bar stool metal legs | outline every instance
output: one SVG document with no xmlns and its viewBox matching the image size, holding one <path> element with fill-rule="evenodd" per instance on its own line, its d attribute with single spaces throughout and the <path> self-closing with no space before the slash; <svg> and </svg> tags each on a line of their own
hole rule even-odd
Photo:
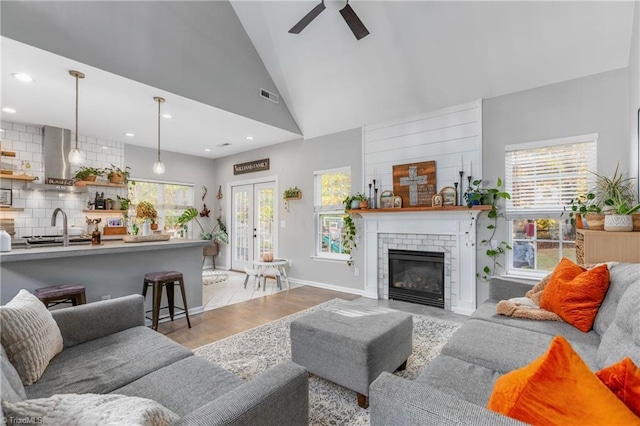
<svg viewBox="0 0 640 426">
<path fill-rule="evenodd" d="M 183 277 L 182 273 L 174 271 L 165 271 L 145 274 L 142 294 L 146 299 L 146 295 L 148 286 L 152 286 L 152 310 L 146 312 L 152 312 L 152 328 L 156 331 L 160 318 L 160 310 L 168 307 L 170 320 L 174 321 L 175 311 L 176 308 L 184 313 L 189 327 L 191 328 Z M 176 282 L 180 289 L 183 305 L 183 307 L 175 307 L 175 297 L 174 293 Z M 168 303 L 166 307 L 161 307 L 162 293 L 163 286 L 166 291 Z"/>
</svg>

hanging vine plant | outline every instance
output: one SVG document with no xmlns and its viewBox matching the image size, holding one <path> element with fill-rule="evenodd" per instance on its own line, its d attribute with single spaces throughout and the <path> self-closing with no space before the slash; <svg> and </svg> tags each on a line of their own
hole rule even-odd
<svg viewBox="0 0 640 426">
<path fill-rule="evenodd" d="M 356 235 L 357 231 L 354 220 L 349 213 L 353 200 L 360 200 L 358 195 L 349 195 L 343 200 L 345 216 L 344 217 L 344 227 L 342 237 L 342 242 L 344 253 L 350 256 L 347 262 L 349 266 L 353 266 L 353 260 L 351 256 L 352 250 L 356 248 Z"/>
<path fill-rule="evenodd" d="M 485 253 L 490 260 L 491 265 L 484 265 L 482 272 L 475 275 L 483 281 L 487 281 L 490 277 L 495 275 L 498 268 L 504 268 L 500 261 L 512 247 L 505 241 L 495 244 L 492 243 L 496 234 L 499 212 L 497 202 L 501 199 L 511 199 L 510 194 L 502 189 L 503 184 L 502 179 L 498 177 L 496 187 L 490 188 L 481 188 L 482 179 L 473 181 L 473 189 L 465 196 L 469 208 L 478 204 L 491 206 L 487 216 L 490 220 L 490 224 L 485 227 L 490 231 L 490 235 L 486 238 L 481 240 L 480 244 L 489 246 Z"/>
</svg>

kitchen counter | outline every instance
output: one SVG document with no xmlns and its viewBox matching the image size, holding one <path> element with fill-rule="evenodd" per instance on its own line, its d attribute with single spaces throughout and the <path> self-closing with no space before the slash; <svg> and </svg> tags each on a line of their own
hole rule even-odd
<svg viewBox="0 0 640 426">
<path fill-rule="evenodd" d="M 211 245 L 211 241 L 201 240 L 172 239 L 168 241 L 133 243 L 126 243 L 120 240 L 116 241 L 106 241 L 97 246 L 87 245 L 77 245 L 66 247 L 46 247 L 42 248 L 35 246 L 28 248 L 18 248 L 14 249 L 10 252 L 4 252 L 0 253 L 0 263 L 13 262 L 31 260 L 64 258 L 69 257 L 90 256 L 123 253 L 130 253 L 144 251 L 150 251 L 192 247 L 201 247 Z"/>
<path fill-rule="evenodd" d="M 143 288 L 143 278 L 146 273 L 162 271 L 178 271 L 183 274 L 190 315 L 202 312 L 202 247 L 210 245 L 212 241 L 173 239 L 168 241 L 135 243 L 125 243 L 121 241 L 108 241 L 99 246 L 81 245 L 66 247 L 56 247 L 17 249 L 0 254 L 1 280 L 0 302 L 6 305 L 22 288 L 32 292 L 41 287 L 66 284 L 81 284 L 85 286 L 87 302 L 91 302 L 133 294 L 140 294 Z M 147 298 L 147 309 L 151 308 L 151 291 Z M 176 303 L 181 307 L 181 298 L 177 296 Z M 162 306 L 167 306 L 164 300 Z M 166 300 L 166 293 L 162 298 Z"/>
</svg>

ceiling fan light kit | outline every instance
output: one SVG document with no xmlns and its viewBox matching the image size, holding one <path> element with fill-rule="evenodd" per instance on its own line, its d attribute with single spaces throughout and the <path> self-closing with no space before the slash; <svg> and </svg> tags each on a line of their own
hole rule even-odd
<svg viewBox="0 0 640 426">
<path fill-rule="evenodd" d="M 358 41 L 369 34 L 369 32 L 355 12 L 348 3 L 348 0 L 324 0 L 316 6 L 295 25 L 289 30 L 289 33 L 298 34 L 316 18 L 320 13 L 326 9 L 334 10 L 338 10 Z"/>
</svg>

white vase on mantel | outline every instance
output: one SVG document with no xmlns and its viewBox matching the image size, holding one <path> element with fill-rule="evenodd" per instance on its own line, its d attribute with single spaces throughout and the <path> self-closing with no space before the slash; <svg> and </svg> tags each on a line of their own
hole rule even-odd
<svg viewBox="0 0 640 426">
<path fill-rule="evenodd" d="M 151 236 L 150 221 L 147 219 L 146 218 L 142 225 L 142 236 Z"/>
<path fill-rule="evenodd" d="M 633 230 L 633 217 L 630 215 L 609 214 L 605 215 L 604 228 L 605 231 L 622 232 L 629 232 Z"/>
</svg>

